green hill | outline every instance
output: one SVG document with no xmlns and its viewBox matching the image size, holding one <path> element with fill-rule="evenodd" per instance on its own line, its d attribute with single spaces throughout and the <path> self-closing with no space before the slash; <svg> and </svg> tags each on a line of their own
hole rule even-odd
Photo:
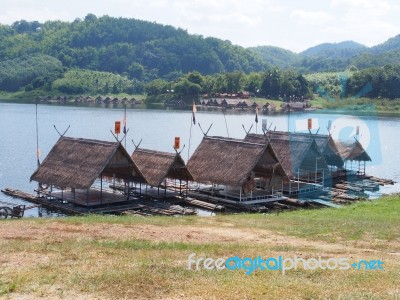
<svg viewBox="0 0 400 300">
<path fill-rule="evenodd" d="M 301 56 L 305 57 L 309 57 L 314 56 L 312 57 L 327 58 L 343 58 L 348 59 L 365 51 L 367 47 L 361 44 L 357 43 L 353 41 L 345 41 L 338 43 L 324 43 L 310 48 L 300 53 Z"/>
<path fill-rule="evenodd" d="M 256 47 L 248 48 L 259 55 L 260 55 L 263 60 L 270 65 L 285 69 L 290 68 L 294 66 L 298 63 L 300 59 L 299 55 L 295 53 L 285 49 L 279 47 L 269 46 L 260 46 Z"/>
<path fill-rule="evenodd" d="M 396 36 L 389 39 L 385 42 L 375 46 L 370 49 L 372 53 L 377 54 L 381 54 L 386 52 L 395 51 L 399 51 L 400 49 L 400 34 Z"/>
<path fill-rule="evenodd" d="M 84 19 L 77 19 L 73 22 L 49 21 L 43 23 L 21 20 L 9 25 L 0 25 L 0 91 L 7 93 L 23 92 L 58 94 L 105 93 L 141 93 L 145 91 L 157 101 L 161 101 L 158 96 L 174 89 L 175 94 L 168 97 L 185 97 L 192 102 L 193 94 L 197 97 L 203 93 L 236 93 L 240 91 L 247 91 L 261 96 L 278 98 L 283 95 L 296 95 L 306 97 L 310 94 L 310 86 L 315 93 L 318 86 L 323 86 L 325 90 L 338 95 L 343 85 L 331 76 L 310 76 L 316 79 L 305 83 L 302 74 L 321 72 L 341 72 L 347 69 L 353 72 L 366 70 L 356 80 L 350 81 L 347 90 L 356 91 L 359 86 L 371 81 L 375 82 L 375 93 L 371 97 L 397 98 L 400 94 L 395 87 L 400 79 L 398 64 L 400 60 L 400 35 L 390 39 L 386 42 L 371 48 L 352 41 L 337 43 L 324 43 L 298 53 L 272 46 L 262 46 L 249 48 L 233 45 L 230 41 L 190 34 L 185 30 L 142 20 L 104 16 L 98 17 L 89 13 Z M 388 65 L 394 66 L 379 70 Z"/>
<path fill-rule="evenodd" d="M 141 77 L 137 79 L 152 79 L 179 72 L 185 73 L 196 70 L 204 74 L 210 74 L 228 71 L 236 71 L 247 72 L 260 71 L 266 66 L 262 59 L 253 52 L 242 47 L 232 45 L 229 41 L 224 41 L 213 38 L 205 38 L 201 36 L 188 34 L 185 30 L 150 22 L 133 19 L 115 18 L 107 16 L 100 17 L 90 14 L 83 20 L 78 19 L 73 22 L 50 21 L 43 24 L 36 22 L 19 21 L 10 26 L 0 25 L 0 60 L 19 58 L 23 55 L 40 53 L 52 56 L 60 60 L 65 67 L 72 68 L 79 68 L 118 73 L 125 73 L 130 77 Z"/>
</svg>

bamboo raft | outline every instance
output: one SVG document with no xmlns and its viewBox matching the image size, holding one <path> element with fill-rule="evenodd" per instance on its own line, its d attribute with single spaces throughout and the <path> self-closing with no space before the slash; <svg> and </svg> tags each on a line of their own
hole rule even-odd
<svg viewBox="0 0 400 300">
<path fill-rule="evenodd" d="M 370 176 L 368 179 L 372 181 L 376 182 L 380 185 L 382 186 L 385 185 L 394 185 L 396 182 L 390 179 L 384 179 L 373 176 Z"/>
<path fill-rule="evenodd" d="M 221 205 L 217 204 L 213 204 L 208 202 L 202 201 L 196 199 L 190 198 L 185 198 L 187 199 L 182 199 L 182 202 L 198 207 L 212 211 L 225 211 L 225 207 Z"/>
<path fill-rule="evenodd" d="M 126 211 L 140 211 L 150 215 L 192 215 L 196 212 L 192 209 L 179 207 L 175 205 L 165 204 L 149 200 L 134 199 L 126 203 L 112 205 L 93 208 L 93 207 L 88 208 L 83 206 L 77 205 L 71 202 L 67 203 L 59 201 L 55 199 L 48 199 L 45 197 L 40 197 L 21 191 L 9 188 L 5 188 L 2 192 L 9 196 L 22 199 L 32 203 L 40 204 L 43 207 L 69 215 L 83 215 L 92 213 L 101 214 L 120 214 Z"/>
</svg>

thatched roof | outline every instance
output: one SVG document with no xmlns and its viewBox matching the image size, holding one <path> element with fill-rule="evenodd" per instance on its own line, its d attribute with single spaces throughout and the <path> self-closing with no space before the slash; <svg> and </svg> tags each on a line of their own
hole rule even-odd
<svg viewBox="0 0 400 300">
<path fill-rule="evenodd" d="M 348 160 L 353 161 L 371 161 L 370 157 L 359 141 L 356 140 L 352 141 L 340 141 L 336 140 L 335 143 L 336 145 L 340 155 L 344 161 Z"/>
<path fill-rule="evenodd" d="M 287 177 L 274 152 L 270 145 L 264 143 L 258 144 L 245 142 L 241 140 L 216 137 L 204 137 L 202 141 L 189 160 L 187 164 L 190 171 L 197 182 L 221 184 L 233 186 L 241 186 L 246 179 L 254 172 L 263 175 L 277 175 Z"/>
<path fill-rule="evenodd" d="M 179 179 L 186 180 L 194 180 L 191 174 L 187 168 L 184 161 L 181 156 L 177 153 L 170 153 L 144 149 L 137 148 L 133 153 L 131 157 L 138 167 L 146 179 L 149 184 L 153 186 L 160 186 L 165 178 Z"/>
<path fill-rule="evenodd" d="M 51 150 L 45 159 L 39 167 L 32 175 L 30 179 L 42 183 L 53 185 L 62 188 L 71 187 L 69 188 L 86 189 L 91 187 L 95 180 L 101 176 L 110 177 L 114 177 L 120 179 L 132 180 L 142 182 L 147 182 L 123 146 L 117 142 L 109 142 L 65 137 L 61 137 Z"/>
<path fill-rule="evenodd" d="M 324 157 L 328 165 L 339 167 L 342 167 L 344 162 L 340 155 L 336 144 L 331 135 L 314 134 L 294 132 L 272 131 L 268 131 L 267 134 L 268 138 L 279 139 L 288 139 L 292 140 L 296 139 L 303 140 L 310 140 L 314 139 L 321 153 Z"/>
<path fill-rule="evenodd" d="M 314 139 L 301 138 L 301 137 L 292 139 L 286 138 L 271 138 L 267 139 L 265 135 L 249 134 L 245 137 L 244 141 L 255 143 L 270 143 L 286 173 L 290 178 L 295 178 L 299 169 L 303 172 L 315 172 L 316 164 L 316 160 L 318 160 L 317 164 L 318 170 L 323 169 L 326 176 L 330 176 L 329 168 L 316 143 Z"/>
</svg>

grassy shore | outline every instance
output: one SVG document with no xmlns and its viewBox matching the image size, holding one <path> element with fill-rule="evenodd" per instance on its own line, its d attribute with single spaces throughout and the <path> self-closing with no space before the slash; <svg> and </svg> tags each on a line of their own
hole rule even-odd
<svg viewBox="0 0 400 300">
<path fill-rule="evenodd" d="M 50 96 L 54 97 L 61 96 L 66 96 L 63 94 L 61 95 L 57 92 L 51 92 L 38 89 L 37 90 L 29 91 L 30 92 L 20 91 L 12 93 L 0 91 L 0 100 L 18 103 L 31 103 L 35 102 L 38 97 L 45 97 Z M 113 98 L 115 97 L 122 98 L 126 97 L 129 99 L 134 98 L 139 100 L 143 100 L 147 97 L 143 94 L 137 94 L 133 95 L 124 93 L 114 94 L 107 94 L 99 93 L 95 95 L 89 95 L 93 97 L 102 96 L 108 96 Z M 69 97 L 77 97 L 82 95 L 66 95 Z M 88 94 L 83 96 L 89 96 Z"/>
<path fill-rule="evenodd" d="M 379 115 L 385 116 L 386 115 L 400 116 L 400 100 L 377 99 L 363 98 L 352 98 L 338 99 L 328 100 L 324 98 L 320 97 L 315 97 L 312 102 L 312 105 L 325 110 L 341 112 L 342 111 L 354 113 L 361 113 Z"/>
<path fill-rule="evenodd" d="M 317 107 L 319 112 L 323 112 L 324 111 L 332 113 L 349 113 L 386 116 L 400 116 L 400 100 L 357 98 L 334 99 L 328 100 L 321 97 L 315 96 L 312 102 L 312 106 Z M 46 95 L 57 96 L 57 94 L 50 94 L 39 90 L 35 90 L 30 92 L 24 92 L 24 91 L 12 93 L 0 92 L 0 101 L 5 101 L 19 103 L 31 103 L 40 96 Z M 260 98 L 251 98 L 250 101 L 253 101 L 263 105 L 267 102 L 274 103 L 279 112 L 281 105 L 283 102 L 279 100 Z M 106 96 L 123 98 L 125 97 L 139 99 L 143 101 L 146 99 L 146 95 L 111 94 Z M 148 106 L 154 108 L 164 108 L 164 103 L 153 103 Z"/>
<path fill-rule="evenodd" d="M 400 263 L 400 195 L 393 195 L 374 201 L 359 203 L 339 209 L 306 210 L 277 214 L 253 214 L 221 215 L 213 217 L 130 217 L 96 216 L 41 219 L 4 220 L 0 225 L 0 297 L 7 299 L 33 299 L 43 297 L 47 299 L 94 299 L 98 298 L 117 299 L 336 299 L 400 299 Z M 247 257 L 278 257 L 325 258 L 347 258 L 351 261 L 379 259 L 384 262 L 384 270 L 306 270 L 302 268 L 287 271 L 284 275 L 279 271 L 255 271 L 250 275 L 246 275 L 244 270 L 188 270 L 188 256 L 196 252 L 196 257 L 227 258 L 232 256 Z"/>
</svg>

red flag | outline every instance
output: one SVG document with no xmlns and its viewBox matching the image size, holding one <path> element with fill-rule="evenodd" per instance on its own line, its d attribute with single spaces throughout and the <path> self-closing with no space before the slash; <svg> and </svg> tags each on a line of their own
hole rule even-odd
<svg viewBox="0 0 400 300">
<path fill-rule="evenodd" d="M 312 128 L 312 120 L 310 117 L 308 120 L 308 129 L 311 130 Z"/>
</svg>

